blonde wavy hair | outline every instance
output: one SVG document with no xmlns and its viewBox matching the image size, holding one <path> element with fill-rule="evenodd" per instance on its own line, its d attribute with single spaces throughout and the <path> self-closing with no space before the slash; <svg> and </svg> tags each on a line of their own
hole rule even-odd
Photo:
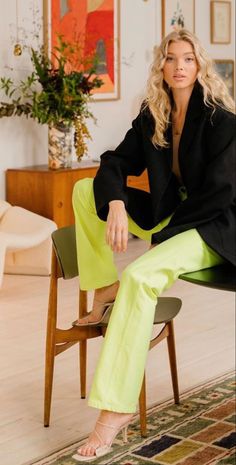
<svg viewBox="0 0 236 465">
<path fill-rule="evenodd" d="M 159 47 L 154 47 L 154 60 L 150 71 L 150 75 L 147 84 L 147 89 L 144 107 L 148 107 L 154 119 L 155 125 L 155 130 L 152 139 L 153 145 L 161 147 L 167 147 L 168 145 L 164 135 L 170 120 L 170 116 L 172 105 L 171 92 L 163 78 L 163 68 L 167 55 L 168 47 L 171 42 L 182 41 L 187 41 L 192 45 L 198 67 L 197 81 L 199 82 L 203 90 L 203 97 L 205 105 L 213 108 L 213 113 L 217 105 L 230 112 L 235 113 L 235 105 L 224 82 L 214 68 L 214 63 L 195 35 L 185 29 L 180 29 L 179 31 L 175 31 L 166 36 L 162 41 Z"/>
</svg>

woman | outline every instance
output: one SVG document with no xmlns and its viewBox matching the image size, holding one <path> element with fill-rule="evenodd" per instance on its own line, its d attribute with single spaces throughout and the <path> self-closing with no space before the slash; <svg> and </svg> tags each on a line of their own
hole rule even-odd
<svg viewBox="0 0 236 465">
<path fill-rule="evenodd" d="M 173 284 L 180 274 L 217 265 L 227 260 L 236 265 L 235 243 L 235 220 L 234 115 L 234 104 L 223 82 L 213 69 L 211 60 L 194 35 L 183 29 L 167 36 L 156 50 L 147 88 L 147 96 L 139 114 L 124 139 L 115 151 L 107 151 L 101 158 L 101 165 L 94 180 L 86 179 L 78 182 L 75 186 L 73 195 L 81 289 L 95 289 L 92 311 L 85 318 L 78 321 L 78 325 L 93 324 L 102 319 L 108 302 L 115 301 L 90 394 L 89 405 L 101 410 L 97 423 L 86 444 L 79 449 L 75 459 L 89 461 L 109 452 L 111 444 L 118 432 L 130 422 L 138 401 L 151 334 L 156 303 L 159 295 Z M 119 284 L 117 272 L 113 262 L 113 253 L 127 250 L 128 231 L 151 242 L 150 249 L 126 268 Z M 127 175 L 140 175 L 146 167 L 148 171 L 151 194 L 125 187 Z"/>
</svg>

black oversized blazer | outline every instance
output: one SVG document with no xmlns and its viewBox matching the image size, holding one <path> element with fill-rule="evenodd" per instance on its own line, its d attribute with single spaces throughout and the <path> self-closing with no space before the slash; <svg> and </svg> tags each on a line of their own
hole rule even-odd
<svg viewBox="0 0 236 465">
<path fill-rule="evenodd" d="M 236 222 L 235 187 L 236 182 L 235 161 L 235 119 L 234 115 L 218 107 L 212 116 L 212 108 L 204 106 L 201 84 L 196 83 L 190 98 L 187 110 L 185 122 L 179 146 L 179 160 L 181 175 L 188 194 L 187 199 L 181 202 L 178 193 L 178 183 L 172 171 L 172 133 L 171 122 L 167 130 L 166 136 L 169 143 L 169 148 L 155 148 L 151 141 L 151 137 L 154 127 L 152 116 L 148 110 L 141 110 L 124 139 L 114 151 L 107 151 L 101 157 L 101 164 L 94 180 L 94 191 L 97 214 L 102 220 L 106 220 L 109 200 L 120 199 L 124 201 L 128 212 L 135 222 L 144 229 L 150 229 L 156 225 L 164 218 L 174 212 L 170 222 L 165 228 L 152 236 L 152 243 L 159 243 L 179 233 L 195 227 L 205 242 L 227 260 L 236 265 L 236 248 L 235 244 Z M 147 167 L 150 189 L 150 193 L 125 186 L 128 175 L 140 175 Z"/>
</svg>

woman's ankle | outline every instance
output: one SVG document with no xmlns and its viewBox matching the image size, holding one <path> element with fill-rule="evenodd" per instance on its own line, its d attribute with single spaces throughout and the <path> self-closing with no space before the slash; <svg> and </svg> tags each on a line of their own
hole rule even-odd
<svg viewBox="0 0 236 465">
<path fill-rule="evenodd" d="M 105 303 L 115 299 L 117 293 L 119 288 L 119 281 L 117 281 L 113 283 L 112 284 L 101 288 L 95 289 L 94 294 L 94 302 L 96 301 L 99 303 Z"/>
<path fill-rule="evenodd" d="M 131 419 L 134 415 L 134 413 L 112 412 L 114 411 L 101 410 L 99 417 L 99 420 L 112 424 L 117 425 L 121 424 L 127 420 Z"/>
</svg>

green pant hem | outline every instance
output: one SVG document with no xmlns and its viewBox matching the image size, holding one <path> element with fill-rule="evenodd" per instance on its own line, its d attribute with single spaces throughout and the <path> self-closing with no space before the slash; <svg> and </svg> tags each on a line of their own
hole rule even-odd
<svg viewBox="0 0 236 465">
<path fill-rule="evenodd" d="M 126 407 L 119 405 L 114 405 L 114 403 L 111 404 L 109 403 L 98 401 L 89 400 L 88 402 L 88 406 L 91 407 L 101 410 L 106 410 L 114 412 L 123 413 L 136 413 L 136 406 Z"/>
</svg>

